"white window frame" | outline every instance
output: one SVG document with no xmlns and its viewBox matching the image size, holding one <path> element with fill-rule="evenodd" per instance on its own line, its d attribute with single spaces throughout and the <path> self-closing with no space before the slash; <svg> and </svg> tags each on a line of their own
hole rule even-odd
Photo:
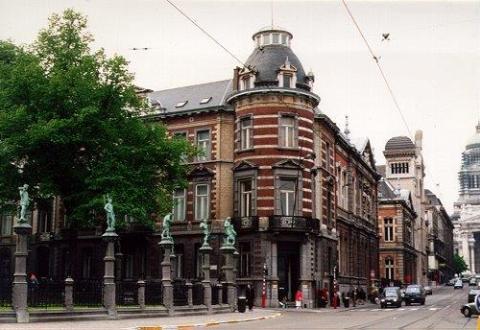
<svg viewBox="0 0 480 330">
<path fill-rule="evenodd" d="M 211 159 L 211 133 L 210 129 L 200 129 L 196 131 L 196 143 L 197 149 L 202 153 L 197 156 L 197 161 L 207 161 Z M 200 134 L 205 132 L 209 133 L 208 134 L 208 138 L 204 138 L 200 139 Z"/>
<path fill-rule="evenodd" d="M 176 221 L 185 221 L 186 215 L 186 189 L 182 188 L 178 188 L 174 190 L 173 195 L 173 220 Z M 181 200 L 183 200 L 183 205 L 181 209 L 179 206 L 179 202 L 180 204 Z M 182 194 L 177 194 L 180 190 Z"/>
<path fill-rule="evenodd" d="M 251 149 L 253 146 L 253 121 L 252 117 L 244 117 L 240 119 L 240 149 L 243 150 Z M 250 123 L 246 126 L 245 124 L 246 122 Z"/>
<path fill-rule="evenodd" d="M 384 241 L 387 242 L 393 242 L 394 240 L 394 222 L 393 218 L 384 218 L 384 236 L 385 234 Z"/>
<path fill-rule="evenodd" d="M 209 219 L 210 199 L 210 188 L 209 184 L 205 183 L 199 183 L 195 185 L 195 220 L 198 221 L 207 220 Z M 199 187 L 203 186 L 207 187 L 206 188 L 206 194 L 204 195 L 199 195 L 198 193 Z"/>
<path fill-rule="evenodd" d="M 296 137 L 297 133 L 296 130 L 297 123 L 296 122 L 296 118 L 292 116 L 281 116 L 279 119 L 279 143 L 280 147 L 287 148 L 294 148 L 297 146 L 296 141 Z M 291 121 L 290 124 L 285 122 L 284 120 L 288 120 Z"/>
<path fill-rule="evenodd" d="M 296 190 L 295 188 L 298 184 L 297 179 L 293 178 L 280 178 L 279 193 L 279 199 L 281 215 L 286 216 L 294 216 L 296 212 L 295 211 L 296 206 L 295 208 L 296 203 L 295 201 L 296 195 L 295 197 Z M 288 181 L 292 182 L 294 186 L 292 190 L 282 187 L 281 181 Z M 292 199 L 293 203 L 292 205 L 295 206 L 291 209 L 288 207 Z M 285 203 L 282 202 L 285 201 Z"/>
<path fill-rule="evenodd" d="M 253 179 L 249 178 L 250 179 L 244 179 L 239 181 L 240 191 L 240 213 L 239 211 L 240 217 L 248 217 L 252 216 L 253 188 Z M 245 190 L 245 185 L 246 183 L 250 183 L 250 190 L 248 191 Z"/>
</svg>

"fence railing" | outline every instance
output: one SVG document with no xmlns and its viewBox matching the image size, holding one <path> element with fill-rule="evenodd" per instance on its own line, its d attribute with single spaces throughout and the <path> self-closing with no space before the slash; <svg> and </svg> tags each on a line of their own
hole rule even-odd
<svg viewBox="0 0 480 330">
<path fill-rule="evenodd" d="M 0 307 L 8 307 L 12 305 L 12 299 L 11 301 L 12 295 L 12 279 L 8 278 L 4 279 L 0 279 Z"/>
<path fill-rule="evenodd" d="M 203 305 L 204 303 L 204 291 L 203 284 L 200 282 L 195 282 L 197 283 L 193 283 L 192 290 L 193 305 Z"/>
<path fill-rule="evenodd" d="M 219 304 L 219 300 L 218 298 L 220 292 L 220 298 L 221 296 L 221 286 L 217 285 L 212 285 L 212 305 L 217 305 Z"/>
<path fill-rule="evenodd" d="M 146 281 L 145 286 L 145 304 L 148 305 L 163 305 L 163 289 L 161 281 Z"/>
<path fill-rule="evenodd" d="M 75 280 L 73 287 L 73 306 L 93 307 L 97 307 L 102 305 L 103 280 Z"/>
<path fill-rule="evenodd" d="M 188 305 L 188 289 L 186 285 L 185 286 L 186 282 L 182 280 L 176 280 L 172 282 L 173 286 L 173 300 L 174 306 L 184 306 Z"/>
<path fill-rule="evenodd" d="M 64 281 L 40 280 L 41 281 L 29 282 L 28 287 L 27 306 L 32 307 L 44 308 L 63 307 L 64 305 Z"/>
<path fill-rule="evenodd" d="M 138 305 L 138 286 L 136 281 L 124 281 L 116 283 L 116 305 Z"/>
<path fill-rule="evenodd" d="M 228 301 L 228 288 L 224 283 L 222 286 L 222 301 L 225 305 Z"/>
</svg>

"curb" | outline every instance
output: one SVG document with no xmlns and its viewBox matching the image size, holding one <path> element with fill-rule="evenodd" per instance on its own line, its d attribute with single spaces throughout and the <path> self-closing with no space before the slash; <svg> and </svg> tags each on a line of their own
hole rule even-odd
<svg viewBox="0 0 480 330">
<path fill-rule="evenodd" d="M 263 320 L 272 319 L 278 317 L 282 315 L 282 313 L 278 312 L 271 315 L 266 316 L 262 316 L 246 319 L 238 319 L 219 321 L 211 321 L 203 323 L 189 324 L 172 325 L 160 326 L 142 326 L 130 328 L 132 330 L 187 330 L 204 327 L 204 328 L 216 326 L 223 324 L 230 324 L 246 322 Z"/>
</svg>

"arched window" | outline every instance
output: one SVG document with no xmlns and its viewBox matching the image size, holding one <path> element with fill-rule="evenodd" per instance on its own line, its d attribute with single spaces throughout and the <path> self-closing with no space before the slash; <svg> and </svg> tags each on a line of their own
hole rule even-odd
<svg viewBox="0 0 480 330">
<path fill-rule="evenodd" d="M 392 258 L 389 257 L 385 259 L 385 278 L 389 280 L 393 280 L 394 278 L 394 263 Z"/>
</svg>

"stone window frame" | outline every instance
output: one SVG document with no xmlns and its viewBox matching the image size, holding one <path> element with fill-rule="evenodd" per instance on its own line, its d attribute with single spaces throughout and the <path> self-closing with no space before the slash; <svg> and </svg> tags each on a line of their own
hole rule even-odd
<svg viewBox="0 0 480 330">
<path fill-rule="evenodd" d="M 250 169 L 239 169 L 234 172 L 234 214 L 240 218 L 240 205 L 241 201 L 240 190 L 240 182 L 250 179 L 252 180 L 252 197 L 251 216 L 257 216 L 257 192 L 258 172 L 257 168 L 252 168 Z"/>
<path fill-rule="evenodd" d="M 394 242 L 395 240 L 395 230 L 394 232 L 395 223 L 394 218 L 390 217 L 386 217 L 383 219 L 384 225 L 383 223 L 384 241 L 387 242 Z M 387 221 L 389 222 L 388 227 L 387 225 Z M 387 234 L 387 228 L 388 230 L 388 235 Z M 388 237 L 388 239 L 387 240 L 387 235 Z"/>
<path fill-rule="evenodd" d="M 238 151 L 240 152 L 252 150 L 254 149 L 254 118 L 253 114 L 249 114 L 239 117 L 237 126 L 238 130 L 238 138 L 237 143 L 238 141 L 237 147 Z M 243 139 L 243 130 L 242 123 L 246 120 L 250 120 L 249 137 L 249 144 L 248 148 L 244 148 L 243 145 L 244 140 Z"/>
<path fill-rule="evenodd" d="M 172 208 L 173 221 L 180 222 L 184 222 L 186 221 L 187 213 L 187 189 L 185 188 L 180 188 L 182 187 L 174 189 L 174 190 L 172 198 L 173 202 L 173 210 Z M 175 194 L 175 192 L 178 190 L 183 190 L 184 207 L 183 208 L 183 219 L 178 219 L 176 218 L 175 207 L 175 201 L 177 198 Z"/>
<path fill-rule="evenodd" d="M 0 236 L 12 236 L 13 234 L 14 214 L 9 212 L 6 212 L 1 214 L 0 219 Z M 8 221 L 6 220 L 9 219 Z"/>
<path fill-rule="evenodd" d="M 242 278 L 247 278 L 251 276 L 252 274 L 252 264 L 253 266 L 252 260 L 253 262 L 252 253 L 252 245 L 250 241 L 242 241 L 240 242 L 239 243 L 239 268 L 238 266 L 239 272 L 239 277 Z M 243 255 L 247 255 L 246 270 L 244 273 L 243 260 Z M 248 251 L 245 253 L 241 253 L 245 251 L 243 251 L 242 246 L 248 246 Z"/>
<path fill-rule="evenodd" d="M 303 177 L 302 168 L 295 169 L 285 168 L 277 168 L 273 170 L 274 176 L 274 215 L 284 216 L 281 211 L 280 192 L 280 182 L 282 178 L 296 180 L 297 186 L 297 194 L 295 203 L 296 205 L 293 216 L 302 216 L 303 214 L 302 210 L 303 206 L 302 204 L 303 198 Z"/>
<path fill-rule="evenodd" d="M 193 183 L 193 209 L 194 213 L 193 215 L 194 221 L 200 221 L 205 220 L 209 221 L 211 216 L 210 211 L 211 213 L 211 204 L 210 206 L 211 200 L 211 181 L 209 180 L 202 180 L 198 179 L 200 180 L 195 180 Z M 205 185 L 207 188 L 207 195 L 206 193 L 207 200 L 206 204 L 207 210 L 206 209 L 207 219 L 198 219 L 197 216 L 197 187 L 201 185 Z"/>
<path fill-rule="evenodd" d="M 278 148 L 283 149 L 294 150 L 298 150 L 299 148 L 298 140 L 299 134 L 299 125 L 298 114 L 289 112 L 281 112 L 278 116 L 278 129 L 277 133 L 278 137 Z M 293 138 L 292 140 L 293 144 L 294 145 L 290 146 L 284 145 L 287 143 L 283 143 L 282 138 L 282 128 L 281 120 L 284 118 L 289 118 L 293 119 Z"/>
<path fill-rule="evenodd" d="M 209 137 L 208 142 L 209 140 L 208 148 L 206 149 L 208 149 L 204 156 L 200 155 L 196 155 L 195 160 L 198 162 L 204 162 L 212 160 L 212 147 L 213 143 L 212 136 L 212 128 L 210 127 L 203 127 L 199 128 L 195 128 L 195 147 L 198 148 L 198 133 L 208 131 Z M 201 158 L 205 156 L 205 159 Z"/>
</svg>

